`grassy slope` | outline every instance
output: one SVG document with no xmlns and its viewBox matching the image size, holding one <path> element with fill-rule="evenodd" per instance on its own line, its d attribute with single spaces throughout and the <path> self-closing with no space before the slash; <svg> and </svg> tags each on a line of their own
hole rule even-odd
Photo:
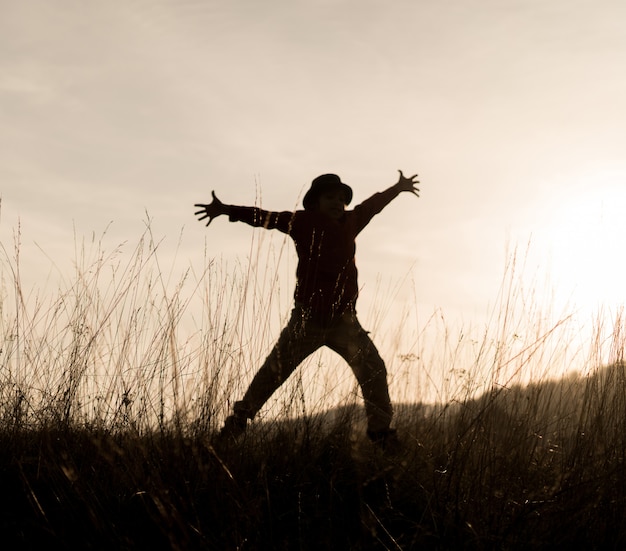
<svg viewBox="0 0 626 551">
<path fill-rule="evenodd" d="M 588 378 L 551 382 L 489 394 L 473 401 L 428 411 L 418 406 L 398 406 L 397 423 L 403 438 L 404 451 L 384 455 L 362 438 L 360 409 L 351 408 L 288 422 L 255 425 L 241 442 L 216 451 L 202 432 L 185 434 L 176 429 L 138 434 L 124 429 L 113 433 L 88 428 L 56 427 L 1 432 L 1 523 L 3 536 L 22 549 L 55 546 L 77 549 L 196 549 L 424 549 L 556 548 L 576 545 L 591 549 L 622 548 L 626 543 L 626 488 L 624 470 L 626 443 L 625 386 L 623 367 L 613 367 Z"/>
</svg>

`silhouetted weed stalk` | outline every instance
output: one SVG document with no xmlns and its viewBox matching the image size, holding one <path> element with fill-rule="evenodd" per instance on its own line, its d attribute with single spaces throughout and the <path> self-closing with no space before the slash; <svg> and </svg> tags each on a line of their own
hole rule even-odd
<svg viewBox="0 0 626 551">
<path fill-rule="evenodd" d="M 610 322 L 599 316 L 591 337 L 581 332 L 574 317 L 542 306 L 538 295 L 522 286 L 523 259 L 512 253 L 493 313 L 484 328 L 453 328 L 439 310 L 424 319 L 409 309 L 394 321 L 385 310 L 374 311 L 368 320 L 387 363 L 403 449 L 384 454 L 363 438 L 364 424 L 360 398 L 349 369 L 328 353 L 317 354 L 287 382 L 237 445 L 214 448 L 211 437 L 271 346 L 288 312 L 291 289 L 277 273 L 277 265 L 286 263 L 285 242 L 253 241 L 247 262 L 230 264 L 205 256 L 202 268 L 166 273 L 159 261 L 159 247 L 149 227 L 128 255 L 124 245 L 107 252 L 102 241 L 77 242 L 75 269 L 52 296 L 21 287 L 19 229 L 13 251 L 3 249 L 2 272 L 0 379 L 0 479 L 3 535 L 9 545 L 36 546 L 59 544 L 67 548 L 280 549 L 555 548 L 573 545 L 616 549 L 626 544 L 626 377 L 624 373 L 624 315 L 619 309 Z M 393 288 L 381 292 L 383 305 L 397 291 Z"/>
</svg>

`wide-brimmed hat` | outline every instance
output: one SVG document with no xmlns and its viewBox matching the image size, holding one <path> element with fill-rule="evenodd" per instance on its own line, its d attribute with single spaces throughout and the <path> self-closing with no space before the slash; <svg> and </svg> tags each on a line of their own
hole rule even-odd
<svg viewBox="0 0 626 551">
<path fill-rule="evenodd" d="M 324 174 L 315 178 L 312 182 L 311 188 L 308 190 L 303 199 L 303 205 L 306 210 L 316 209 L 317 205 L 317 199 L 324 193 L 338 189 L 340 189 L 345 194 L 346 204 L 347 205 L 351 202 L 353 195 L 352 189 L 349 186 L 342 182 L 339 176 L 335 174 Z"/>
</svg>

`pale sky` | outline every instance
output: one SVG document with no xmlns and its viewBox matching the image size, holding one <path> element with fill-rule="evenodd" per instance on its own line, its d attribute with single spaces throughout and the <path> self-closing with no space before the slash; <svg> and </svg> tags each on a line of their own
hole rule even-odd
<svg viewBox="0 0 626 551">
<path fill-rule="evenodd" d="M 416 301 L 426 315 L 437 309 L 470 322 L 484 314 L 496 299 L 508 252 L 531 241 L 528 267 L 529 277 L 554 282 L 561 300 L 572 299 L 589 310 L 602 303 L 613 309 L 625 301 L 626 177 L 626 4 L 620 0 L 274 0 L 270 1 L 110 0 L 102 3 L 71 0 L 0 0 L 0 171 L 2 200 L 0 238 L 9 251 L 18 222 L 21 229 L 23 276 L 32 285 L 43 284 L 53 262 L 59 274 L 72 268 L 75 236 L 105 235 L 110 248 L 139 239 L 148 212 L 155 236 L 165 238 L 160 250 L 163 265 L 201 263 L 206 240 L 209 255 L 246 258 L 253 229 L 218 219 L 207 229 L 193 218 L 194 202 L 209 202 L 211 189 L 226 203 L 261 206 L 271 210 L 294 210 L 315 175 L 333 171 L 354 188 L 354 205 L 397 181 L 397 169 L 421 175 L 421 198 L 403 194 L 376 217 L 356 242 L 363 303 L 373 303 L 376 281 L 398 281 L 408 276 L 411 289 L 399 292 L 398 302 Z"/>
</svg>

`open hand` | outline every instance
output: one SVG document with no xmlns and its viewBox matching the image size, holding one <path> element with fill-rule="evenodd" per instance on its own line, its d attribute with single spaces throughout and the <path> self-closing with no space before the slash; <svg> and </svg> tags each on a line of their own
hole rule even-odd
<svg viewBox="0 0 626 551">
<path fill-rule="evenodd" d="M 419 190 L 415 185 L 421 183 L 416 179 L 418 175 L 416 174 L 408 178 L 404 176 L 402 171 L 398 169 L 399 175 L 399 179 L 396 185 L 401 191 L 408 191 L 419 197 Z"/>
<path fill-rule="evenodd" d="M 207 226 L 211 223 L 214 218 L 223 214 L 227 212 L 226 206 L 217 198 L 214 191 L 211 191 L 213 200 L 210 204 L 195 204 L 194 206 L 202 209 L 194 213 L 198 218 L 199 221 L 203 221 L 204 219 L 208 218 L 206 225 Z"/>
</svg>

